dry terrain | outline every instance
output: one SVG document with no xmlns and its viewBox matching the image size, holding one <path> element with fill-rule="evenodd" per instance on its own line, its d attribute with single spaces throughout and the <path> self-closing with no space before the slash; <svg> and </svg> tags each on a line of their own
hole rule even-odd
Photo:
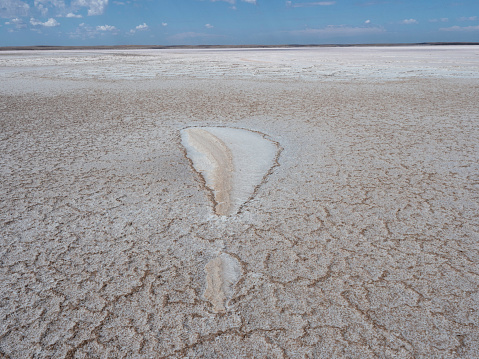
<svg viewBox="0 0 479 359">
<path fill-rule="evenodd" d="M 259 49 L 201 49 L 58 51 L 2 51 L 0 55 L 0 358 L 479 358 L 479 46 Z M 235 128 L 262 134 L 279 149 L 274 163 L 243 202 L 222 212 L 215 211 L 215 195 L 195 169 L 182 140 L 181 132 L 192 127 Z M 223 178 L 236 171 L 232 163 Z M 220 153 L 238 152 L 230 147 Z"/>
</svg>

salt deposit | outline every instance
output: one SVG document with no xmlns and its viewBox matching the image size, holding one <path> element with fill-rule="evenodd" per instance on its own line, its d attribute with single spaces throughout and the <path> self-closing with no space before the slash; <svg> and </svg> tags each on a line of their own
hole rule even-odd
<svg viewBox="0 0 479 359">
<path fill-rule="evenodd" d="M 227 302 L 233 297 L 234 291 L 234 286 L 238 281 L 241 274 L 241 269 L 240 265 L 236 259 L 228 254 L 223 253 L 209 262 L 208 263 L 205 268 L 207 274 L 206 281 L 206 287 L 204 297 L 212 303 L 214 313 L 225 312 Z"/>
<path fill-rule="evenodd" d="M 266 139 L 261 134 L 242 129 L 219 127 L 204 127 L 202 128 L 189 128 L 182 131 L 184 145 L 196 171 L 202 174 L 207 186 L 214 192 L 215 213 L 219 215 L 228 215 L 236 213 L 244 203 L 252 197 L 256 189 L 266 178 L 275 163 L 278 151 L 274 143 Z"/>
<path fill-rule="evenodd" d="M 343 358 L 479 358 L 479 125 L 479 47 L 422 46 L 416 47 L 215 50 L 0 52 L 0 357 L 11 358 Z M 214 202 L 226 202 L 224 215 L 215 214 Z"/>
</svg>

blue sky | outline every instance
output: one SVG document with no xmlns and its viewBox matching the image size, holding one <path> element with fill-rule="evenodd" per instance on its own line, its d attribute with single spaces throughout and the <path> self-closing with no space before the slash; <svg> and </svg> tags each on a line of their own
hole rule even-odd
<svg viewBox="0 0 479 359">
<path fill-rule="evenodd" d="M 329 1 L 235 0 L 17 0 L 0 0 L 0 46 L 35 45 L 109 45 L 132 44 L 182 45 L 187 44 L 305 44 L 349 43 L 375 43 L 468 41 L 479 42 L 479 0 L 343 0 Z"/>
</svg>

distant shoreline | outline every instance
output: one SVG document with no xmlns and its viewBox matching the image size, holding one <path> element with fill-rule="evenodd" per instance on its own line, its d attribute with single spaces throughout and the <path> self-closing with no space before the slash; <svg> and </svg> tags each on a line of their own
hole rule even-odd
<svg viewBox="0 0 479 359">
<path fill-rule="evenodd" d="M 107 45 L 99 46 L 51 46 L 47 45 L 29 46 L 12 46 L 0 47 L 0 51 L 31 50 L 126 50 L 149 49 L 235 49 L 278 48 L 294 48 L 317 47 L 387 47 L 414 46 L 429 46 L 452 45 L 479 45 L 479 42 L 426 42 L 424 43 L 387 43 L 365 44 L 314 44 L 300 45 L 296 44 L 282 45 L 174 45 L 170 46 L 162 45 L 115 45 L 111 46 Z"/>
</svg>

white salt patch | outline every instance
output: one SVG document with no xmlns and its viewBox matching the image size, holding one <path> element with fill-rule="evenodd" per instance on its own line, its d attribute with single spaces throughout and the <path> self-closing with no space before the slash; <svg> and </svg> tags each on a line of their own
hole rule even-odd
<svg viewBox="0 0 479 359">
<path fill-rule="evenodd" d="M 195 127 L 182 130 L 182 142 L 186 149 L 188 157 L 192 160 L 195 170 L 202 174 L 207 186 L 214 192 L 216 202 L 215 211 L 217 215 L 228 215 L 236 213 L 242 205 L 252 197 L 257 186 L 260 185 L 274 164 L 278 149 L 275 144 L 257 132 L 241 129 L 222 127 Z"/>
<path fill-rule="evenodd" d="M 97 52 L 85 51 L 5 51 L 0 53 L 0 79 L 27 79 L 44 80 L 48 78 L 91 79 L 102 82 L 106 80 L 144 80 L 146 85 L 151 80 L 168 78 L 181 79 L 199 78 L 204 79 L 247 79 L 319 81 L 341 81 L 362 80 L 370 82 L 381 82 L 414 77 L 449 78 L 479 78 L 479 67 L 478 46 L 406 46 L 402 47 L 301 48 L 291 49 L 223 49 L 143 50 L 113 50 Z M 12 88 L 24 89 L 24 83 L 18 84 L 14 81 L 0 87 L 0 92 L 12 93 Z M 34 90 L 44 92 L 44 85 Z M 55 90 L 63 90 L 55 83 Z"/>
<path fill-rule="evenodd" d="M 216 313 L 221 312 L 225 312 L 228 301 L 231 299 L 234 293 L 234 286 L 238 281 L 241 275 L 241 266 L 237 259 L 227 254 L 223 253 L 209 262 L 205 267 L 206 277 L 206 288 L 203 296 L 213 305 L 213 311 Z"/>
</svg>

